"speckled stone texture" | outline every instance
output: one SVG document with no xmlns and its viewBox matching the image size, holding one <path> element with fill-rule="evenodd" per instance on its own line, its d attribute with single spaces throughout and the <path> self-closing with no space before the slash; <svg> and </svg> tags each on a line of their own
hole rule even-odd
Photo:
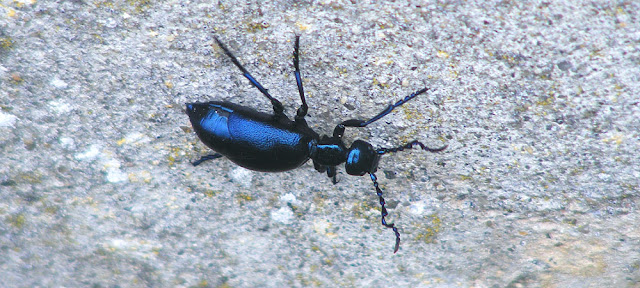
<svg viewBox="0 0 640 288">
<path fill-rule="evenodd" d="M 0 287 L 636 287 L 640 285 L 640 155 L 640 22 L 638 1 L 270 1 L 18 1 L 0 1 Z M 378 147 L 390 147 L 416 139 L 431 146 L 450 145 L 443 153 L 416 150 L 384 156 L 377 174 L 389 206 L 389 221 L 396 223 L 402 236 L 400 251 L 393 255 L 394 234 L 380 225 L 380 210 L 370 178 L 348 176 L 340 166 L 337 186 L 307 163 L 297 170 L 281 173 L 262 173 L 245 170 L 222 158 L 193 168 L 189 162 L 209 153 L 193 132 L 184 111 L 184 102 L 226 100 L 270 113 L 270 105 L 213 43 L 213 32 L 228 45 L 246 67 L 293 115 L 299 104 L 292 63 L 294 35 L 301 35 L 301 67 L 309 107 L 308 124 L 321 134 L 329 134 L 340 120 L 372 117 L 385 106 L 425 86 L 432 89 L 366 129 L 346 129 L 346 143 L 360 138 Z"/>
</svg>

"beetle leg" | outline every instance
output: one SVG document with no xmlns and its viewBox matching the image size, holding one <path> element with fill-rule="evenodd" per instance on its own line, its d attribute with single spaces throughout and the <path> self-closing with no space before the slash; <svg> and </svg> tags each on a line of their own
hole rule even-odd
<svg viewBox="0 0 640 288">
<path fill-rule="evenodd" d="M 302 119 L 307 115 L 308 110 L 308 106 L 305 99 L 303 86 L 302 79 L 299 66 L 299 40 L 300 36 L 296 35 L 295 42 L 294 51 L 293 56 L 294 54 L 294 66 L 295 70 L 294 73 L 296 80 L 297 85 L 302 104 L 297 111 L 295 119 L 297 120 Z"/>
<path fill-rule="evenodd" d="M 423 88 L 400 100 L 393 104 L 388 105 L 385 109 L 375 116 L 370 119 L 366 120 L 352 119 L 344 121 L 337 125 L 334 130 L 334 137 L 341 138 L 343 134 L 346 127 L 364 127 L 382 118 L 392 112 L 396 108 L 404 104 L 410 100 L 423 93 L 427 91 L 430 88 Z"/>
<path fill-rule="evenodd" d="M 223 155 L 222 155 L 218 153 L 214 154 L 203 156 L 199 159 L 193 162 L 192 163 L 193 166 L 197 166 L 206 161 L 216 159 L 223 157 Z"/>
<path fill-rule="evenodd" d="M 266 97 L 271 101 L 273 107 L 274 113 L 278 116 L 284 115 L 284 108 L 280 101 L 271 96 L 265 88 L 245 69 L 236 58 L 218 38 L 215 35 L 214 38 L 218 45 L 231 60 L 237 68 L 239 68 L 243 74 L 251 83 L 255 87 Z"/>
<path fill-rule="evenodd" d="M 316 164 L 314 161 L 314 167 L 318 172 L 322 173 L 326 172 L 327 176 L 332 179 L 332 184 L 336 184 L 338 182 L 337 179 L 337 170 L 335 166 L 327 166 Z"/>
<path fill-rule="evenodd" d="M 327 176 L 332 179 L 332 184 L 334 184 L 334 186 L 337 182 L 337 176 L 336 178 L 337 171 L 335 166 L 331 166 L 327 167 Z"/>
<path fill-rule="evenodd" d="M 317 162 L 313 162 L 314 167 L 318 172 L 322 173 L 326 172 L 327 168 L 328 167 L 315 163 Z"/>
</svg>

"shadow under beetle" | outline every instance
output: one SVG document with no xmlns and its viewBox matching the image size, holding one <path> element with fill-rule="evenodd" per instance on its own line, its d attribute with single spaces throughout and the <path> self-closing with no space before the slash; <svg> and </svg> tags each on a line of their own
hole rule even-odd
<svg viewBox="0 0 640 288">
<path fill-rule="evenodd" d="M 277 172 L 295 169 L 311 159 L 316 170 L 321 173 L 326 172 L 335 185 L 336 181 L 336 166 L 345 163 L 346 172 L 351 175 L 362 176 L 368 173 L 374 185 L 381 207 L 381 224 L 394 231 L 396 238 L 394 253 L 398 252 L 400 241 L 400 234 L 395 226 L 386 222 L 385 218 L 388 214 L 383 196 L 375 175 L 380 157 L 387 153 L 400 151 L 418 146 L 422 149 L 431 152 L 439 152 L 448 147 L 430 148 L 418 141 L 413 141 L 398 147 L 374 149 L 371 144 L 361 140 L 354 141 L 350 148 L 346 148 L 342 138 L 346 127 L 364 127 L 382 118 L 398 107 L 428 90 L 427 88 L 419 90 L 387 107 L 377 115 L 367 120 L 352 119 L 341 122 L 335 127 L 332 138 L 325 135 L 321 137 L 309 127 L 305 119 L 308 109 L 304 94 L 299 65 L 299 36 L 296 36 L 293 56 L 294 72 L 300 97 L 302 103 L 292 121 L 285 115 L 283 105 L 268 92 L 240 63 L 236 58 L 218 38 L 214 36 L 215 41 L 234 64 L 252 84 L 266 97 L 271 101 L 274 113 L 270 114 L 259 112 L 253 109 L 224 101 L 214 101 L 202 103 L 186 103 L 186 112 L 195 131 L 202 142 L 217 153 L 212 155 L 204 156 L 191 164 L 196 166 L 207 160 L 217 159 L 224 156 L 236 164 L 248 169 L 267 172 Z"/>
</svg>

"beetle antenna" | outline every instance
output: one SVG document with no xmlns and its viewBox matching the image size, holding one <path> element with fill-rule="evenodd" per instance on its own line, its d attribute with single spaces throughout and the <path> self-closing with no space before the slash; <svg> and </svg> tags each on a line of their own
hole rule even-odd
<svg viewBox="0 0 640 288">
<path fill-rule="evenodd" d="M 406 149 L 411 149 L 415 146 L 420 146 L 421 149 L 430 152 L 438 152 L 442 151 L 448 147 L 448 145 L 445 145 L 441 147 L 437 148 L 431 148 L 416 140 L 413 141 L 408 143 L 400 146 L 399 147 L 389 148 L 380 148 L 376 150 L 379 155 L 382 155 L 388 153 L 392 153 L 405 150 Z"/>
<path fill-rule="evenodd" d="M 379 185 L 377 181 L 377 178 L 374 173 L 369 173 L 374 185 L 378 198 L 379 196 L 379 201 L 381 205 L 381 224 L 387 228 L 391 228 L 394 232 L 396 237 L 396 241 L 394 249 L 394 254 L 398 251 L 400 242 L 400 234 L 397 229 L 393 223 L 389 224 L 387 223 L 385 218 L 388 214 L 386 207 L 385 208 L 386 203 L 382 195 L 382 191 L 379 187 Z"/>
</svg>

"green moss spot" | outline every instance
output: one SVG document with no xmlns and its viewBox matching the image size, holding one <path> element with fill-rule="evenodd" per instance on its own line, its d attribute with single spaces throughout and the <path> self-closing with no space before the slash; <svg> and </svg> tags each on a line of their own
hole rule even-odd
<svg viewBox="0 0 640 288">
<path fill-rule="evenodd" d="M 151 0 L 129 0 L 128 3 L 130 5 L 134 7 L 135 12 L 139 13 L 143 12 L 149 8 L 151 7 Z"/>
<path fill-rule="evenodd" d="M 17 214 L 8 216 L 7 221 L 9 225 L 15 228 L 22 229 L 24 226 L 26 222 L 26 218 L 23 213 L 19 213 Z"/>
<path fill-rule="evenodd" d="M 244 193 L 240 193 L 235 196 L 235 197 L 241 205 L 245 203 L 253 200 L 253 198 L 251 195 Z"/>
<path fill-rule="evenodd" d="M 246 24 L 247 26 L 247 32 L 252 33 L 254 33 L 270 27 L 270 24 L 266 22 L 251 22 Z"/>
<path fill-rule="evenodd" d="M 426 243 L 435 243 L 437 236 L 442 229 L 442 222 L 440 218 L 435 214 L 424 217 L 425 221 L 422 225 L 425 229 L 421 229 L 422 233 L 421 233 L 416 236 L 416 240 L 420 241 L 424 241 Z"/>
<path fill-rule="evenodd" d="M 4 50 L 8 50 L 13 47 L 14 43 L 12 39 L 9 37 L 0 37 L 0 48 L 2 48 Z"/>
</svg>

